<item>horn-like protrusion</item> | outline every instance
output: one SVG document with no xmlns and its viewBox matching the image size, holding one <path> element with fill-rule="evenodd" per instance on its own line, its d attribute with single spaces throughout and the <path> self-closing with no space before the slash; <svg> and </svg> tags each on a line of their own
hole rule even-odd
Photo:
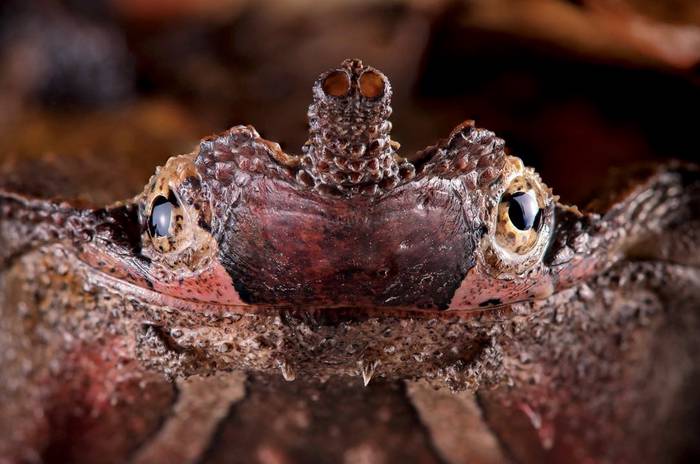
<svg viewBox="0 0 700 464">
<path fill-rule="evenodd" d="M 347 194 L 363 193 L 368 194 L 389 190 L 404 180 L 412 178 L 415 172 L 413 165 L 396 154 L 397 143 L 390 139 L 391 123 L 387 120 L 391 114 L 391 86 L 386 76 L 374 68 L 365 66 L 358 60 L 346 60 L 338 68 L 322 74 L 313 86 L 313 101 L 308 112 L 310 127 L 308 140 L 303 148 L 302 169 L 299 174 L 300 180 L 326 193 Z"/>
</svg>

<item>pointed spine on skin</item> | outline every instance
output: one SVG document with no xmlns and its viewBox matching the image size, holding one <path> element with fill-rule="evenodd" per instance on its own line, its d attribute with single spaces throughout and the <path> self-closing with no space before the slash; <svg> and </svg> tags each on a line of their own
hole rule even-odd
<svg viewBox="0 0 700 464">
<path fill-rule="evenodd" d="M 282 375 L 285 381 L 290 382 L 294 381 L 296 377 L 296 374 L 293 367 L 289 363 L 285 361 L 280 361 L 279 365 Z"/>
<path fill-rule="evenodd" d="M 380 363 L 380 361 L 369 361 L 363 360 L 358 363 L 363 381 L 364 386 L 367 387 L 374 375 L 376 371 L 376 369 Z"/>
</svg>

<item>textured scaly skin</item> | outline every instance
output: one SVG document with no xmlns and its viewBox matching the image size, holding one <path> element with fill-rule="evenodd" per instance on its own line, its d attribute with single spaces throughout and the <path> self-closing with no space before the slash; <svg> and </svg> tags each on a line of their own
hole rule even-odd
<svg viewBox="0 0 700 464">
<path fill-rule="evenodd" d="M 0 456 L 7 462 L 415 462 L 669 462 L 693 450 L 697 419 L 698 341 L 700 295 L 699 244 L 700 175 L 694 166 L 673 164 L 639 171 L 583 213 L 549 197 L 545 231 L 552 236 L 530 259 L 507 262 L 491 246 L 493 210 L 499 204 L 503 180 L 512 171 L 534 176 L 505 153 L 502 139 L 467 122 L 408 164 L 396 155 L 388 134 L 388 80 L 381 98 L 370 103 L 353 94 L 364 107 L 354 123 L 329 115 L 355 115 L 356 107 L 323 95 L 324 72 L 314 88 L 310 138 L 302 157 L 291 156 L 243 125 L 204 140 L 196 152 L 169 160 L 134 199 L 104 207 L 31 197 L 19 187 L 0 189 L 0 424 Z M 144 226 L 153 197 L 174 189 L 187 219 L 165 255 L 156 249 Z M 384 139 L 383 149 L 357 157 L 365 165 L 358 183 L 350 180 L 352 150 L 338 143 L 345 137 L 356 145 Z M 458 291 L 462 301 L 481 303 L 480 295 L 496 291 L 500 300 L 472 309 L 448 309 Z M 371 69 L 349 60 L 337 69 L 356 77 Z M 318 170 L 323 148 L 333 147 L 333 168 Z M 390 160 L 380 175 L 367 167 L 373 159 Z"/>
</svg>

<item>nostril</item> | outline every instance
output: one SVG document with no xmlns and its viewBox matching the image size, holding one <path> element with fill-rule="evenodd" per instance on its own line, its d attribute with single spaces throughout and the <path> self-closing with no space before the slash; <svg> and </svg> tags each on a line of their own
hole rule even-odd
<svg viewBox="0 0 700 464">
<path fill-rule="evenodd" d="M 366 71 L 359 77 L 359 86 L 360 92 L 364 97 L 372 99 L 380 97 L 384 94 L 385 85 L 384 80 L 380 74 L 374 71 Z"/>
<path fill-rule="evenodd" d="M 327 76 L 322 83 L 322 87 L 325 94 L 336 97 L 346 96 L 350 88 L 350 80 L 348 75 L 343 71 L 334 71 Z"/>
</svg>

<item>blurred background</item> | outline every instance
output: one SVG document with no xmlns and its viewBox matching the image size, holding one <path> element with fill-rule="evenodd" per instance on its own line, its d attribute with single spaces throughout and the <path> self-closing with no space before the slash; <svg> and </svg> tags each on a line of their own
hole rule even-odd
<svg viewBox="0 0 700 464">
<path fill-rule="evenodd" d="M 115 199 L 137 193 L 155 167 L 169 156 L 190 151 L 200 138 L 240 123 L 253 124 L 264 137 L 280 142 L 289 152 L 298 152 L 306 136 L 306 108 L 311 98 L 311 84 L 318 74 L 348 57 L 357 57 L 387 73 L 394 86 L 393 137 L 401 143 L 404 157 L 444 136 L 463 119 L 472 119 L 504 138 L 510 150 L 538 169 L 547 183 L 567 201 L 581 203 L 594 194 L 608 168 L 659 159 L 700 160 L 700 2 L 696 0 L 400 0 L 390 1 L 368 0 L 1 0 L 0 5 L 0 161 L 4 160 L 6 177 L 22 169 L 17 159 L 51 159 L 74 177 L 73 194 L 107 189 Z M 49 163 L 44 171 L 33 167 L 25 175 L 45 178 L 46 190 L 57 173 Z"/>
</svg>

